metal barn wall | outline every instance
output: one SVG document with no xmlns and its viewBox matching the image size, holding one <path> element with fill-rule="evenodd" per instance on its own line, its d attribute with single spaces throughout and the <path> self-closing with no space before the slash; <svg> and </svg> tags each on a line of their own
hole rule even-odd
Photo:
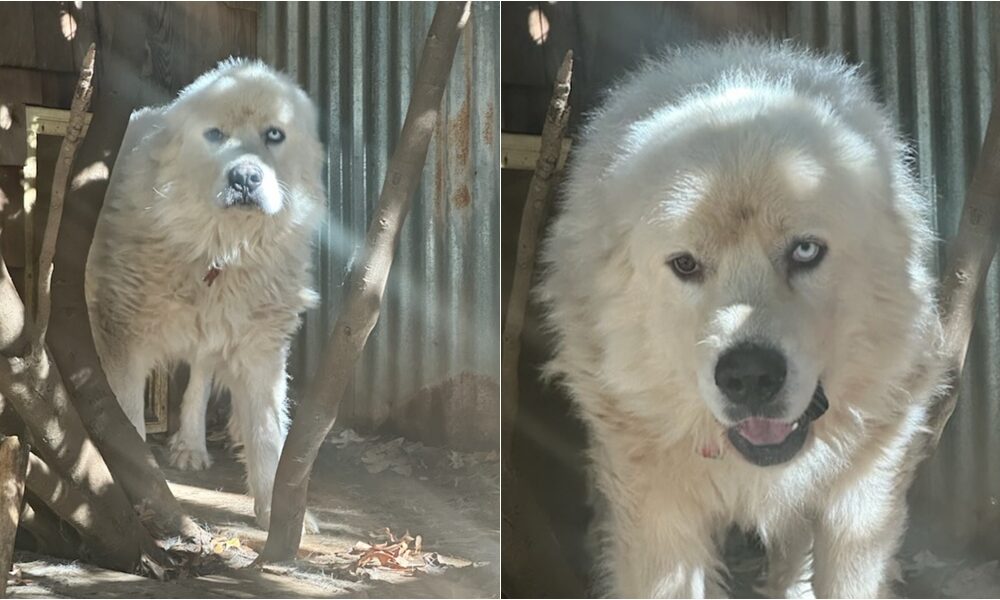
<svg viewBox="0 0 1000 600">
<path fill-rule="evenodd" d="M 500 292 L 499 122 L 495 115 L 499 86 L 499 4 L 477 2 L 461 39 L 425 170 L 396 254 L 379 322 L 356 369 L 354 383 L 340 410 L 339 423 L 367 429 L 384 427 L 431 442 L 467 447 L 495 446 L 499 440 Z M 258 36 L 262 59 L 295 76 L 320 106 L 322 135 L 327 144 L 329 205 L 315 254 L 316 278 L 323 305 L 307 315 L 291 360 L 293 387 L 301 388 L 315 370 L 323 343 L 339 309 L 349 262 L 361 244 L 380 192 L 388 160 L 401 128 L 420 55 L 434 13 L 435 3 L 265 3 L 261 3 Z"/>
<path fill-rule="evenodd" d="M 996 3 L 918 3 L 835 2 L 829 3 L 789 3 L 788 34 L 812 46 L 843 52 L 869 72 L 901 128 L 917 149 L 921 183 L 937 204 L 936 225 L 940 239 L 950 239 L 957 230 L 965 191 L 980 149 L 990 111 L 993 85 L 997 69 L 998 11 Z M 930 533 L 949 533 L 961 539 L 997 544 L 995 532 L 1000 524 L 1000 349 L 1000 300 L 996 265 L 989 274 L 984 301 L 979 311 L 962 382 L 959 404 L 936 454 L 923 466 L 910 498 L 916 510 L 934 519 L 914 519 L 914 526 L 925 523 Z"/>
</svg>

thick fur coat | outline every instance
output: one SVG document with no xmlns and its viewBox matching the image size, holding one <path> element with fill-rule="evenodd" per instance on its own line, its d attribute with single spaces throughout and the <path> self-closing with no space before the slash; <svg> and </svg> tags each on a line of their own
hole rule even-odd
<svg viewBox="0 0 1000 600">
<path fill-rule="evenodd" d="M 680 51 L 651 62 L 613 88 L 575 146 L 565 196 L 545 249 L 546 274 L 539 290 L 558 346 L 548 370 L 566 385 L 589 431 L 594 486 L 599 495 L 596 531 L 602 553 L 599 592 L 623 597 L 698 597 L 724 594 L 719 545 L 732 524 L 758 532 L 768 551 L 767 592 L 775 596 L 877 597 L 889 594 L 896 571 L 894 560 L 906 523 L 905 495 L 925 432 L 926 409 L 942 382 L 941 334 L 930 263 L 933 236 L 928 224 L 929 204 L 910 175 L 908 154 L 866 81 L 841 59 L 814 55 L 791 46 L 738 40 Z M 720 365 L 727 352 L 747 342 L 762 343 L 783 357 L 782 386 L 764 417 L 750 415 L 721 390 Z M 830 404 L 824 415 L 806 417 L 820 396 Z M 769 438 L 784 454 L 768 465 Z M 802 448 L 784 448 L 804 430 Z"/>
<path fill-rule="evenodd" d="M 139 433 L 145 435 L 143 407 L 144 381 L 153 367 L 183 360 L 191 365 L 190 381 L 184 395 L 180 430 L 171 440 L 171 462 L 178 467 L 199 469 L 211 465 L 205 442 L 205 407 L 213 382 L 232 391 L 231 436 L 243 446 L 249 486 L 260 525 L 268 525 L 273 479 L 287 428 L 285 367 L 291 338 L 299 325 L 300 314 L 316 300 L 310 284 L 312 234 L 326 196 L 321 177 L 323 150 L 317 135 L 317 113 L 312 101 L 291 80 L 258 62 L 231 60 L 200 77 L 167 106 L 139 111 L 131 120 L 101 214 L 87 266 L 87 297 L 96 345 L 113 391 Z"/>
</svg>

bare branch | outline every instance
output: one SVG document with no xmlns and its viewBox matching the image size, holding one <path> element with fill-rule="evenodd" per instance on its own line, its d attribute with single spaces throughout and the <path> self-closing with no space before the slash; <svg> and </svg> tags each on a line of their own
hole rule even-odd
<svg viewBox="0 0 1000 600">
<path fill-rule="evenodd" d="M 502 526 L 503 560 L 517 566 L 511 570 L 528 581 L 545 583 L 552 592 L 578 596 L 583 594 L 582 586 L 566 561 L 545 514 L 524 482 L 517 479 L 513 461 L 513 436 L 518 411 L 519 391 L 518 371 L 522 333 L 541 231 L 557 179 L 560 156 L 570 114 L 569 97 L 571 90 L 573 55 L 571 50 L 566 53 L 558 72 L 542 132 L 539 155 L 529 188 L 522 215 L 515 265 L 503 333 L 501 386 L 502 410 L 502 487 L 505 491 L 502 510 Z M 544 569 L 544 574 L 532 573 Z"/>
<path fill-rule="evenodd" d="M 0 396 L 10 403 L 29 429 L 33 439 L 38 441 L 37 451 L 74 489 L 96 490 L 92 499 L 78 491 L 76 498 L 87 499 L 86 503 L 75 508 L 83 516 L 87 528 L 105 533 L 92 539 L 102 543 L 95 549 L 108 551 L 94 556 L 98 564 L 125 571 L 133 571 L 138 565 L 144 549 L 157 553 L 155 547 L 121 488 L 115 483 L 102 458 L 90 439 L 71 403 L 54 364 L 43 354 L 44 365 L 33 358 L 0 359 Z M 51 506 L 55 499 L 32 487 L 36 494 Z M 62 487 L 44 488 L 60 492 Z"/>
<path fill-rule="evenodd" d="M 99 513 L 105 508 L 83 489 L 63 478 L 38 457 L 31 453 L 29 459 L 26 486 L 36 496 L 40 499 L 57 515 L 72 526 L 80 535 L 87 547 L 102 557 L 113 557 L 122 555 L 119 546 L 128 543 L 129 533 L 121 530 L 123 524 L 102 517 Z M 128 571 L 134 569 L 134 565 L 129 561 L 118 564 L 118 568 Z"/>
<path fill-rule="evenodd" d="M 74 559 L 80 557 L 80 539 L 76 530 L 62 522 L 55 513 L 45 505 L 43 501 L 26 489 L 20 522 L 20 526 L 27 530 L 34 539 L 36 544 L 35 549 L 39 553 L 62 558 Z"/>
<path fill-rule="evenodd" d="M 318 370 L 314 375 L 305 398 L 298 408 L 282 452 L 275 480 L 269 536 L 259 561 L 287 560 L 293 558 L 301 540 L 309 475 L 322 442 L 334 424 L 339 406 L 356 362 L 378 318 L 382 298 L 400 233 L 423 168 L 452 66 L 457 44 L 472 9 L 469 2 L 441 2 L 437 6 L 421 57 L 410 102 L 398 144 L 389 162 L 377 211 L 370 225 L 361 257 L 352 271 L 344 306 L 325 346 Z"/>
<path fill-rule="evenodd" d="M 79 145 L 82 139 L 86 113 L 90 103 L 93 91 L 92 83 L 96 52 L 96 46 L 91 44 L 85 56 L 72 102 L 67 132 L 63 139 L 53 175 L 50 205 L 39 260 L 39 282 L 36 330 L 32 346 L 32 353 L 38 355 L 44 353 L 45 338 L 48 327 L 51 308 L 51 282 L 53 261 L 62 215 L 69 174 Z"/>
<path fill-rule="evenodd" d="M 543 128 L 539 155 L 524 207 L 518 241 L 518 246 L 502 341 L 502 377 L 501 386 L 503 422 L 503 450 L 506 464 L 510 464 L 510 448 L 517 411 L 518 393 L 518 382 L 517 375 L 523 325 L 534 268 L 541 229 L 555 182 L 564 137 L 570 113 L 568 99 L 571 89 L 573 56 L 571 50 L 566 53 L 557 75 L 555 85 Z"/>
<path fill-rule="evenodd" d="M 931 408 L 928 426 L 932 430 L 928 453 L 936 447 L 957 403 L 959 383 L 978 305 L 986 277 L 1000 241 L 1000 86 L 994 92 L 991 115 L 987 127 L 982 148 L 964 203 L 958 232 L 948 245 L 947 252 L 948 262 L 941 289 L 941 310 L 945 339 L 944 354 L 950 362 L 951 387 L 948 393 L 937 400 Z"/>
<path fill-rule="evenodd" d="M 22 444 L 17 436 L 0 438 L 0 598 L 5 597 L 7 577 L 11 567 L 16 533 L 18 526 L 24 489 L 24 483 L 28 459 L 28 447 Z"/>
</svg>

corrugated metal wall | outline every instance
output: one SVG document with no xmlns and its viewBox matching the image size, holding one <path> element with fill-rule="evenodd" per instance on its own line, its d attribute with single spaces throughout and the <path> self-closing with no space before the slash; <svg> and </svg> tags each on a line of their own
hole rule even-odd
<svg viewBox="0 0 1000 600">
<path fill-rule="evenodd" d="M 830 3 L 789 3 L 788 35 L 815 47 L 843 52 L 854 62 L 861 62 L 872 77 L 905 134 L 910 137 L 918 151 L 918 164 L 922 185 L 937 202 L 936 225 L 941 239 L 948 239 L 956 233 L 966 188 L 980 148 L 990 111 L 998 57 L 998 9 L 996 3 L 920 3 L 834 2 Z M 989 275 L 984 302 L 978 314 L 962 384 L 960 401 L 936 455 L 924 464 L 911 496 L 916 509 L 935 516 L 936 525 L 962 538 L 996 543 L 1000 524 L 1000 350 L 1000 275 L 994 266 Z"/>
<path fill-rule="evenodd" d="M 381 317 L 356 370 L 354 386 L 341 408 L 339 422 L 366 429 L 389 425 L 432 441 L 477 446 L 499 438 L 500 296 L 499 122 L 494 118 L 499 88 L 499 4 L 477 2 L 458 48 L 441 115 L 418 192 L 409 215 L 392 270 Z M 404 118 L 416 68 L 435 9 L 435 3 L 292 3 L 261 2 L 258 37 L 261 58 L 296 77 L 320 106 L 322 132 L 328 148 L 328 185 L 330 200 L 315 257 L 322 307 L 307 314 L 289 370 L 300 387 L 315 370 L 322 345 L 339 309 L 349 262 L 361 244 L 380 192 L 388 160 Z M 434 435 L 419 428 L 444 427 Z"/>
</svg>

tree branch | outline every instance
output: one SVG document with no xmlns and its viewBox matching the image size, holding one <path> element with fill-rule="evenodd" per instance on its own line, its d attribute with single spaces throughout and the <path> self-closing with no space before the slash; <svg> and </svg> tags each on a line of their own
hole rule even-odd
<svg viewBox="0 0 1000 600">
<path fill-rule="evenodd" d="M 518 371 L 521 346 L 521 337 L 536 260 L 538 243 L 550 200 L 556 183 L 562 146 L 571 110 L 568 101 L 571 90 L 573 55 L 571 49 L 566 54 L 558 71 L 542 132 L 539 155 L 529 188 L 522 215 L 515 265 L 503 331 L 501 389 L 502 413 L 502 487 L 505 491 L 502 510 L 502 556 L 505 564 L 517 565 L 510 572 L 532 587 L 542 586 L 551 593 L 581 596 L 584 590 L 576 575 L 565 559 L 546 515 L 525 482 L 517 479 L 513 458 L 513 440 L 518 411 L 519 389 Z M 514 588 L 519 585 L 517 581 L 511 581 Z"/>
<path fill-rule="evenodd" d="M 570 113 L 568 98 L 570 94 L 573 58 L 571 49 L 566 54 L 557 74 L 552 96 L 543 128 L 539 155 L 523 211 L 518 240 L 518 246 L 502 341 L 502 381 L 501 385 L 503 424 L 503 451 L 506 464 L 510 464 L 510 449 L 517 412 L 518 392 L 518 367 L 521 342 L 521 336 L 536 259 L 538 241 L 549 201 L 554 187 L 565 133 Z"/>
<path fill-rule="evenodd" d="M 48 216 L 39 258 L 38 303 L 35 322 L 36 330 L 32 346 L 32 354 L 41 355 L 44 351 L 45 340 L 51 309 L 51 282 L 53 263 L 69 175 L 82 137 L 86 113 L 90 103 L 93 91 L 92 83 L 96 52 L 96 46 L 91 44 L 84 58 L 79 79 L 73 97 L 67 132 L 63 139 L 53 175 Z"/>
<path fill-rule="evenodd" d="M 982 295 L 985 280 L 1000 240 L 1000 86 L 994 92 L 992 107 L 982 147 L 964 203 L 958 231 L 947 247 L 947 266 L 941 288 L 941 311 L 945 340 L 944 353 L 951 366 L 949 370 L 950 390 L 932 405 L 928 424 L 932 432 L 928 445 L 927 453 L 933 452 L 957 404 L 959 385 L 979 301 Z"/>
<path fill-rule="evenodd" d="M 46 339 L 50 354 L 64 376 L 64 383 L 90 438 L 99 450 L 117 485 L 121 487 L 133 505 L 142 505 L 150 518 L 144 521 L 147 530 L 160 540 L 178 536 L 207 545 L 212 537 L 188 516 L 172 493 L 150 449 L 125 415 L 109 386 L 94 344 L 84 293 L 86 262 L 107 187 L 104 181 L 92 180 L 85 185 L 68 190 L 54 258 L 51 320 Z M 93 119 L 79 151 L 78 163 L 90 165 L 100 162 L 111 169 L 122 145 L 130 115 L 136 107 L 165 101 L 167 89 L 174 84 L 155 77 L 135 79 L 142 67 L 144 38 L 142 34 L 125 36 L 114 34 L 128 28 L 146 29 L 155 20 L 158 9 L 154 4 L 94 4 L 96 34 L 101 50 L 97 57 L 93 106 Z M 183 22 L 193 22 L 194 17 L 184 14 Z"/>
<path fill-rule="evenodd" d="M 20 523 L 20 526 L 28 531 L 35 542 L 34 550 L 39 553 L 62 558 L 74 559 L 80 557 L 80 541 L 78 532 L 63 521 L 45 505 L 43 501 L 26 489 Z"/>
<path fill-rule="evenodd" d="M 21 444 L 17 436 L 0 438 L 0 598 L 5 597 L 7 575 L 11 568 L 16 533 L 18 526 L 24 489 L 24 484 L 28 458 L 28 447 Z"/>
<path fill-rule="evenodd" d="M 128 497 L 112 476 L 103 457 L 94 444 L 72 402 L 57 368 L 46 350 L 44 327 L 33 327 L 20 298 L 9 284 L 10 276 L 0 255 L 0 314 L 7 316 L 21 329 L 7 325 L 0 330 L 0 393 L 23 421 L 39 454 L 55 472 L 77 490 L 82 490 L 80 497 L 87 505 L 77 507 L 77 512 L 88 513 L 85 522 L 73 523 L 102 533 L 90 539 L 96 552 L 95 560 L 100 564 L 124 571 L 135 571 L 142 562 L 166 563 L 166 556 L 142 525 Z M 82 132 L 84 112 L 89 101 L 95 52 L 92 46 L 86 56 L 73 104 L 70 134 L 74 139 L 64 139 L 56 169 L 62 179 L 53 183 L 53 195 L 61 205 L 50 210 L 41 262 L 43 298 L 38 315 L 48 321 L 50 304 L 51 267 L 57 240 L 62 204 L 58 189 L 65 195 L 67 177 Z M 23 342 L 31 331 L 31 343 L 26 349 Z M 55 500 L 39 494 L 47 503 Z"/>
<path fill-rule="evenodd" d="M 356 362 L 378 318 L 381 301 L 400 233 L 423 168 L 452 66 L 457 44 L 472 9 L 469 2 L 441 2 L 437 6 L 421 57 L 410 102 L 398 144 L 389 162 L 378 208 L 369 228 L 362 255 L 351 275 L 344 306 L 325 346 L 319 368 L 313 377 L 305 398 L 298 408 L 280 458 L 274 486 L 271 521 L 267 541 L 258 561 L 277 561 L 292 559 L 299 546 L 305 511 L 309 475 L 322 442 L 334 424 L 339 406 Z"/>
<path fill-rule="evenodd" d="M 31 358 L 0 359 L 0 395 L 13 406 L 37 442 L 39 453 L 70 482 L 70 487 L 95 491 L 93 499 L 81 494 L 76 497 L 85 503 L 75 507 L 88 529 L 101 531 L 102 535 L 90 539 L 97 542 L 95 559 L 99 564 L 123 571 L 134 571 L 139 564 L 144 550 L 157 554 L 155 546 L 120 487 L 114 482 L 100 454 L 87 436 L 84 428 L 70 402 L 54 364 L 43 354 L 44 366 Z M 46 491 L 60 491 L 61 486 L 38 490 L 31 488 L 50 506 L 58 499 L 44 495 Z"/>
</svg>

